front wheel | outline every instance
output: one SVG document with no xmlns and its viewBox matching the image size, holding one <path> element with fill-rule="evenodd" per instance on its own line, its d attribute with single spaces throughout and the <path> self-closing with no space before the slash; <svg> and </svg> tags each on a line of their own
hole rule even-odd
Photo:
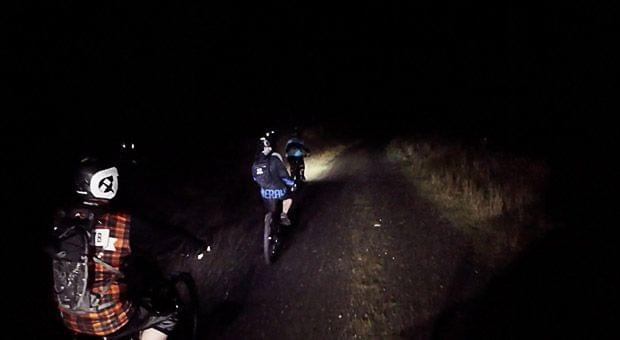
<svg viewBox="0 0 620 340">
<path fill-rule="evenodd" d="M 275 222 L 272 212 L 265 214 L 264 227 L 264 248 L 263 246 L 264 257 L 266 264 L 271 264 L 275 259 L 277 252 L 279 244 L 279 238 L 278 240 L 276 221 Z"/>
</svg>

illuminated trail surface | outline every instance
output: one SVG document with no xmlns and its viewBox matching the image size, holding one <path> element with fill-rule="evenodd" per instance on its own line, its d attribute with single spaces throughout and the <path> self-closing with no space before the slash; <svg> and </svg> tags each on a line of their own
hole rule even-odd
<svg viewBox="0 0 620 340">
<path fill-rule="evenodd" d="M 204 273 L 204 285 L 200 295 L 209 295 L 203 309 L 210 311 L 202 318 L 204 338 L 247 339 L 426 338 L 431 336 L 432 325 L 441 311 L 477 286 L 478 271 L 469 264 L 465 238 L 438 217 L 431 206 L 416 195 L 415 189 L 395 165 L 389 162 L 382 147 L 357 144 L 342 151 L 327 165 L 314 160 L 314 165 L 322 168 L 323 174 L 310 181 L 298 198 L 293 216 L 295 225 L 285 231 L 283 254 L 269 267 L 261 259 L 261 209 L 252 206 L 253 215 L 243 222 L 242 236 L 230 228 L 220 230 L 215 238 L 215 250 L 210 263 L 196 271 L 198 276 Z M 313 158 L 308 159 L 308 172 L 312 175 Z"/>
</svg>

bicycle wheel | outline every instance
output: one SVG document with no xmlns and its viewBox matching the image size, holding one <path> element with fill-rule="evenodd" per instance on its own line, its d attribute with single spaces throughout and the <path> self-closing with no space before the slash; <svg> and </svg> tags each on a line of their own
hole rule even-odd
<svg viewBox="0 0 620 340">
<path fill-rule="evenodd" d="M 270 264 L 274 261 L 277 251 L 279 240 L 277 234 L 277 227 L 274 220 L 272 212 L 265 215 L 264 226 L 264 241 L 263 248 L 264 257 L 266 264 Z"/>
<path fill-rule="evenodd" d="M 171 339 L 197 339 L 198 313 L 198 296 L 195 282 L 189 273 L 177 273 L 170 278 L 175 290 L 180 308 L 179 309 L 179 326 L 175 331 Z"/>
</svg>

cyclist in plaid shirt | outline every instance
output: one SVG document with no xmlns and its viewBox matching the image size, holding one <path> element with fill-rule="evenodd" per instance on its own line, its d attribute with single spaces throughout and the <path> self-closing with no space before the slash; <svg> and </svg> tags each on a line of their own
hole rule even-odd
<svg viewBox="0 0 620 340">
<path fill-rule="evenodd" d="M 200 260 L 209 247 L 206 242 L 185 234 L 181 234 L 168 228 L 158 228 L 129 214 L 115 209 L 111 203 L 118 190 L 118 171 L 116 167 L 106 166 L 94 159 L 86 159 L 81 162 L 77 178 L 77 194 L 81 197 L 80 202 L 60 211 L 54 225 L 54 231 L 68 221 L 84 220 L 89 227 L 89 245 L 92 250 L 90 254 L 88 278 L 82 278 L 67 282 L 68 274 L 55 272 L 55 290 L 58 297 L 60 293 L 66 293 L 58 298 L 58 308 L 66 327 L 74 333 L 102 336 L 114 336 L 139 333 L 142 340 L 166 339 L 177 323 L 177 314 L 175 310 L 162 313 L 139 303 L 130 293 L 131 288 L 136 291 L 138 287 L 130 287 L 128 275 L 132 270 L 130 261 L 138 255 L 150 259 L 156 258 L 163 254 L 178 253 Z M 74 290 L 67 292 L 67 286 L 77 287 L 79 282 L 86 282 L 86 303 L 70 303 Z"/>
</svg>

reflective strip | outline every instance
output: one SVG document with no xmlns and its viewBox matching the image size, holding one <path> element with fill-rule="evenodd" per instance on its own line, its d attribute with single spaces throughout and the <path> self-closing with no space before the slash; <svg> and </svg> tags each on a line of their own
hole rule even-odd
<svg viewBox="0 0 620 340">
<path fill-rule="evenodd" d="M 265 199 L 279 199 L 284 197 L 286 193 L 286 189 L 265 189 L 261 188 L 261 196 Z"/>
</svg>

